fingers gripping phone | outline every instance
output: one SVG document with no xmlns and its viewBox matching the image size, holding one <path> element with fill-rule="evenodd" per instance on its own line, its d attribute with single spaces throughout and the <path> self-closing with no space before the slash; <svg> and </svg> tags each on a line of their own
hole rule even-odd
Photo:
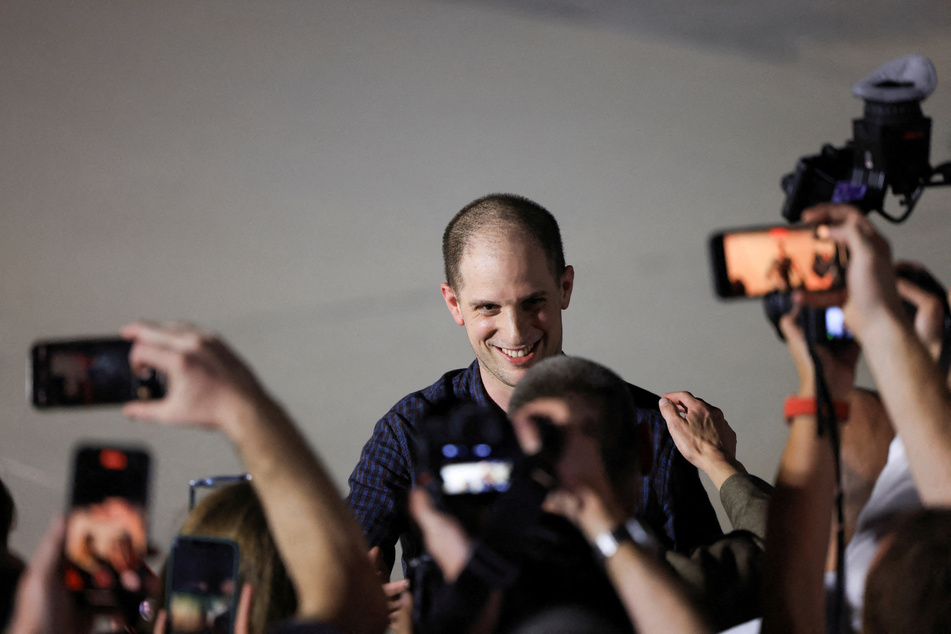
<svg viewBox="0 0 951 634">
<path fill-rule="evenodd" d="M 66 520 L 64 581 L 66 586 L 82 605 L 100 612 L 119 612 L 129 624 L 134 623 L 145 598 L 154 593 L 156 578 L 143 561 L 147 553 L 147 516 L 151 456 L 143 449 L 86 445 L 77 448 L 74 453 L 72 490 Z"/>
<path fill-rule="evenodd" d="M 711 236 L 709 246 L 716 293 L 721 298 L 760 297 L 775 291 L 786 293 L 795 290 L 822 291 L 842 288 L 845 283 L 846 252 L 833 241 L 823 236 L 824 227 L 779 225 L 720 231 Z"/>
<path fill-rule="evenodd" d="M 233 632 L 238 596 L 239 549 L 235 541 L 219 538 L 179 535 L 172 544 L 167 574 L 167 588 L 166 592 L 169 634 L 229 634 Z"/>
<path fill-rule="evenodd" d="M 133 372 L 129 357 L 132 342 L 119 338 L 96 338 L 90 339 L 39 341 L 32 346 L 28 373 L 29 395 L 32 404 L 39 409 L 123 403 L 131 400 L 161 398 L 165 392 L 165 376 L 152 370 L 146 370 L 140 375 Z"/>
</svg>

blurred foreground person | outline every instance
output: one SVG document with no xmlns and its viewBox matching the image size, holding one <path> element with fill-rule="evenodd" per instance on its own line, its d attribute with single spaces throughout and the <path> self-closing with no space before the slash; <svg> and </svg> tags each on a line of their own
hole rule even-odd
<svg viewBox="0 0 951 634">
<path fill-rule="evenodd" d="M 250 585 L 253 591 L 253 600 L 250 608 L 248 632 L 263 634 L 279 623 L 294 616 L 297 609 L 296 593 L 269 528 L 263 507 L 252 485 L 248 481 L 223 487 L 202 498 L 190 512 L 179 532 L 183 535 L 205 536 L 231 539 L 237 544 L 240 552 L 239 583 Z"/>
<path fill-rule="evenodd" d="M 844 205 L 822 205 L 804 214 L 805 221 L 830 225 L 830 236 L 850 249 L 846 292 L 830 299 L 843 305 L 846 323 L 859 342 L 897 436 L 890 449 L 887 462 L 858 521 L 850 552 L 861 546 L 868 555 L 858 559 L 866 568 L 846 568 L 850 585 L 865 586 L 865 569 L 870 566 L 861 629 L 868 632 L 947 631 L 946 606 L 951 605 L 946 579 L 948 565 L 946 549 L 935 536 L 943 535 L 943 511 L 921 511 L 921 519 L 898 524 L 899 514 L 918 505 L 945 506 L 951 502 L 951 402 L 946 377 L 936 361 L 937 349 L 930 345 L 918 319 L 930 312 L 919 308 L 913 325 L 901 300 L 908 290 L 899 288 L 887 243 L 860 211 Z M 780 321 L 800 376 L 799 398 L 814 405 L 790 416 L 790 437 L 782 458 L 769 520 L 768 597 L 762 630 L 789 632 L 841 631 L 849 627 L 846 614 L 827 616 L 822 575 L 829 538 L 835 486 L 835 456 L 828 437 L 838 430 L 823 424 L 822 437 L 817 412 L 829 413 L 828 408 L 815 405 L 817 389 L 813 359 L 793 313 Z M 820 361 L 828 403 L 845 402 L 853 382 L 857 348 L 833 351 L 817 345 L 812 351 Z M 808 302 L 830 301 L 829 297 L 803 294 L 797 299 Z M 915 561 L 915 582 L 909 578 L 909 561 Z M 879 600 L 883 592 L 891 595 L 887 604 Z M 885 618 L 902 612 L 908 619 Z M 913 597 L 906 591 L 909 586 L 919 589 Z"/>
<path fill-rule="evenodd" d="M 563 632 L 638 632 L 703 632 L 707 627 L 666 562 L 661 541 L 632 516 L 637 505 L 637 482 L 651 451 L 642 445 L 628 385 L 607 369 L 584 359 L 561 356 L 540 362 L 522 379 L 511 400 L 512 423 L 525 456 L 513 469 L 511 488 L 500 495 L 479 532 L 469 533 L 458 518 L 435 506 L 427 489 L 415 488 L 410 497 L 410 509 L 422 533 L 425 545 L 442 572 L 446 587 L 435 598 L 423 631 L 450 631 L 446 624 L 466 626 L 452 631 Z M 453 619 L 463 610 L 468 617 L 458 625 Z M 427 485 L 424 473 L 418 477 L 421 486 Z M 458 605 L 458 610 L 446 610 L 447 605 Z"/>
<path fill-rule="evenodd" d="M 9 535 L 15 522 L 15 506 L 12 496 L 4 483 L 0 479 L 0 632 L 6 626 L 12 613 L 17 584 L 20 577 L 25 567 L 21 559 L 9 550 L 8 541 Z"/>
<path fill-rule="evenodd" d="M 134 369 L 153 368 L 166 374 L 168 387 L 164 399 L 129 403 L 122 411 L 130 417 L 157 421 L 170 426 L 192 426 L 223 432 L 235 446 L 252 480 L 276 545 L 297 594 L 298 604 L 294 619 L 279 624 L 272 632 L 383 632 L 386 627 L 386 607 L 375 569 L 366 556 L 366 543 L 322 465 L 282 409 L 265 391 L 247 367 L 221 340 L 190 325 L 137 322 L 123 328 L 122 335 L 133 341 L 131 360 Z M 59 570 L 62 556 L 62 522 L 56 522 L 42 542 L 20 589 L 11 634 L 34 634 L 54 632 L 84 634 L 89 631 L 89 615 L 79 614 L 64 588 Z M 238 634 L 248 634 L 254 588 L 248 585 L 242 591 L 237 621 Z M 156 631 L 165 629 L 164 615 L 156 621 Z"/>
<path fill-rule="evenodd" d="M 297 592 L 298 605 L 295 621 L 315 631 L 380 632 L 386 628 L 385 602 L 373 567 L 367 558 L 365 541 L 325 470 L 282 408 L 267 393 L 240 359 L 219 339 L 188 325 L 138 322 L 123 328 L 122 335 L 133 341 L 131 360 L 134 368 L 150 367 L 165 373 L 169 386 L 163 400 L 128 403 L 123 410 L 127 416 L 174 425 L 196 426 L 222 432 L 234 444 L 249 473 L 285 566 Z"/>
</svg>

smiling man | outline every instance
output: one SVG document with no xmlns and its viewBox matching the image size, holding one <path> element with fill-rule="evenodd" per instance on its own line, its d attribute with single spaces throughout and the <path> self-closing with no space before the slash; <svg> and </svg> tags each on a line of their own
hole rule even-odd
<svg viewBox="0 0 951 634">
<path fill-rule="evenodd" d="M 553 218 L 541 209 L 533 209 L 527 201 L 496 198 L 478 200 L 461 212 L 448 227 L 444 236 L 444 254 L 447 282 L 441 286 L 443 296 L 455 322 L 465 328 L 476 358 L 483 385 L 490 398 L 504 410 L 515 387 L 528 368 L 541 359 L 561 353 L 562 340 L 561 311 L 568 307 L 574 280 L 574 268 L 565 264 L 558 228 Z M 514 209 L 516 203 L 525 209 L 507 223 L 504 201 Z M 517 219 L 525 219 L 525 225 L 518 224 Z"/>
<path fill-rule="evenodd" d="M 524 197 L 495 193 L 472 202 L 455 215 L 443 234 L 443 251 L 446 280 L 440 288 L 454 321 L 464 327 L 476 358 L 468 368 L 450 371 L 429 387 L 405 396 L 378 422 L 350 478 L 349 503 L 371 546 L 378 546 L 387 571 L 393 565 L 395 541 L 402 537 L 404 560 L 419 553 L 419 541 L 412 536 L 404 501 L 414 473 L 413 438 L 416 426 L 436 410 L 466 401 L 507 411 L 512 393 L 528 369 L 543 359 L 562 354 L 562 311 L 568 307 L 573 289 L 574 269 L 566 265 L 558 223 L 546 209 Z M 629 386 L 637 411 L 637 420 L 653 452 L 651 473 L 641 477 L 637 515 L 653 527 L 669 547 L 686 552 L 721 535 L 715 514 L 694 468 L 677 451 L 658 408 L 659 397 L 641 388 Z"/>
</svg>

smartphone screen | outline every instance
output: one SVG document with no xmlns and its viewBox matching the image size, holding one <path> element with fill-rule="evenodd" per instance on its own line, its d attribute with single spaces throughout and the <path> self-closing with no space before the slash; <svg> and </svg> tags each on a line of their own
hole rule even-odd
<svg viewBox="0 0 951 634">
<path fill-rule="evenodd" d="M 67 562 L 64 572 L 66 587 L 83 603 L 99 611 L 120 611 L 130 624 L 137 614 L 141 603 L 155 590 L 155 576 L 143 562 L 147 552 L 147 514 L 150 466 L 150 456 L 145 450 L 102 446 L 81 446 L 74 454 L 72 491 L 66 521 L 65 554 Z"/>
<path fill-rule="evenodd" d="M 819 238 L 816 227 L 784 225 L 726 231 L 714 234 L 710 240 L 710 250 L 714 273 L 714 282 L 717 295 L 722 298 L 759 297 L 773 291 L 787 292 L 795 290 L 821 291 L 842 287 L 844 283 L 845 251 L 828 239 Z"/>
<path fill-rule="evenodd" d="M 840 306 L 827 307 L 824 311 L 825 334 L 827 341 L 852 339 L 853 335 L 845 324 L 844 314 Z"/>
<path fill-rule="evenodd" d="M 179 535 L 173 543 L 169 560 L 167 580 L 167 608 L 170 634 L 223 634 L 233 632 L 233 624 L 237 601 L 239 552 L 237 544 L 233 540 L 196 536 Z"/>
<path fill-rule="evenodd" d="M 440 468 L 440 474 L 443 484 L 443 492 L 448 495 L 475 494 L 506 491 L 509 487 L 512 468 L 512 462 L 507 460 L 481 460 L 483 461 L 454 463 L 446 464 Z"/>
<path fill-rule="evenodd" d="M 118 338 L 100 338 L 36 342 L 31 349 L 29 378 L 31 401 L 36 408 L 70 407 L 121 403 L 137 399 L 160 398 L 164 395 L 164 377 L 153 371 L 138 377 L 131 368 L 129 357 L 132 342 Z"/>
</svg>

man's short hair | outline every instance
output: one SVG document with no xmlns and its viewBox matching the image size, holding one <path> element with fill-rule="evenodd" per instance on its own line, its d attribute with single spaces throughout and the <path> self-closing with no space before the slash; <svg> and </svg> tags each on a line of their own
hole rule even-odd
<svg viewBox="0 0 951 634">
<path fill-rule="evenodd" d="M 873 634 L 905 632 L 951 632 L 951 524 L 951 508 L 928 508 L 913 512 L 898 523 L 889 543 L 887 538 L 883 545 L 884 551 L 868 575 L 863 605 L 863 631 Z"/>
<path fill-rule="evenodd" d="M 532 241 L 544 250 L 549 268 L 556 279 L 560 278 L 566 267 L 560 230 L 556 220 L 544 207 L 524 197 L 513 194 L 491 194 L 471 202 L 456 214 L 446 227 L 443 236 L 443 253 L 446 281 L 454 289 L 461 288 L 460 262 L 473 237 L 489 230 L 501 230 L 510 235 Z"/>
<path fill-rule="evenodd" d="M 628 385 L 610 369 L 587 359 L 562 355 L 543 360 L 529 370 L 516 387 L 509 404 L 509 412 L 512 416 L 529 403 L 544 398 L 580 397 L 597 411 L 600 424 L 598 432 L 602 461 L 618 501 L 623 504 L 635 501 L 635 476 L 639 474 L 641 450 L 637 429 L 636 410 Z"/>
</svg>

